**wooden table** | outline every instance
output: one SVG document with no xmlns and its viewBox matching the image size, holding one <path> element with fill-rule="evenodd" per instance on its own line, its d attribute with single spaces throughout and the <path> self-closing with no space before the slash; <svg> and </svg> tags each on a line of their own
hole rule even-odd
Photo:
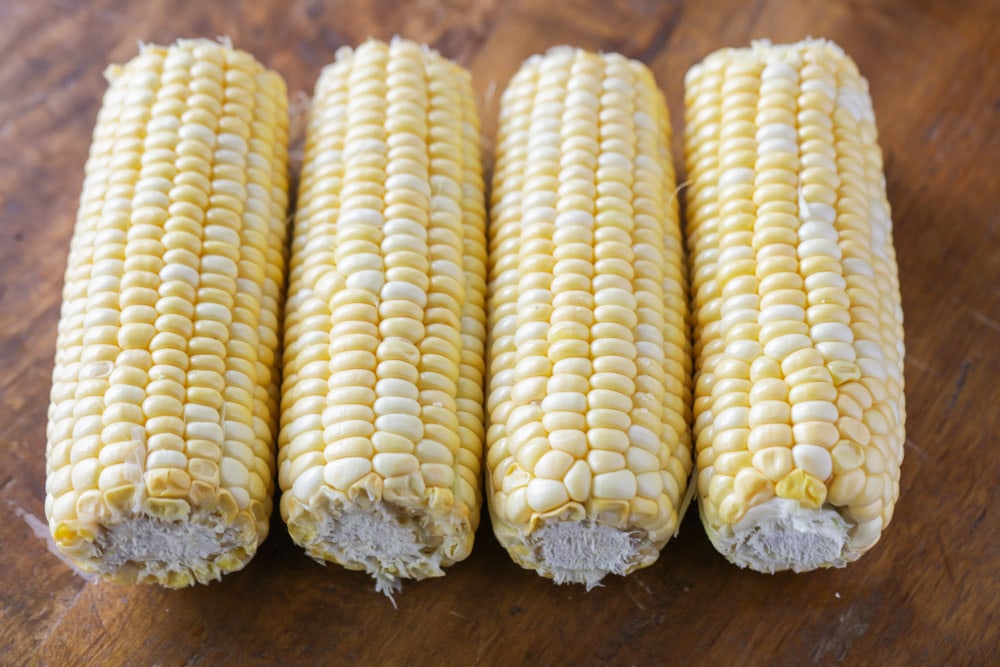
<svg viewBox="0 0 1000 667">
<path fill-rule="evenodd" d="M 1000 492 L 1000 162 L 1000 73 L 1000 5 L 995 0 L 892 2 L 732 2 L 425 0 L 414 2 L 296 2 L 208 3 L 42 0 L 7 0 L 0 4 L 0 348 L 0 541 L 0 664 L 505 664 L 986 664 L 1000 659 L 998 496 Z M 43 515 L 45 418 L 63 271 L 90 134 L 105 85 L 100 71 L 135 54 L 137 40 L 166 43 L 180 36 L 226 36 L 286 76 L 291 91 L 308 92 L 338 46 L 398 33 L 428 42 L 473 70 L 483 115 L 488 165 L 499 91 L 525 57 L 558 43 L 622 52 L 651 65 L 674 113 L 675 136 L 681 133 L 683 72 L 712 50 L 765 37 L 780 43 L 810 35 L 831 37 L 852 54 L 870 81 L 885 152 L 906 318 L 908 434 L 901 498 L 893 523 L 876 549 L 848 569 L 769 576 L 738 570 L 713 551 L 693 511 L 656 565 L 587 593 L 579 586 L 557 586 L 511 564 L 484 522 L 474 554 L 441 579 L 407 584 L 395 610 L 365 575 L 311 562 L 293 545 L 276 517 L 269 538 L 248 568 L 214 585 L 177 591 L 86 583 L 50 552 Z"/>
</svg>

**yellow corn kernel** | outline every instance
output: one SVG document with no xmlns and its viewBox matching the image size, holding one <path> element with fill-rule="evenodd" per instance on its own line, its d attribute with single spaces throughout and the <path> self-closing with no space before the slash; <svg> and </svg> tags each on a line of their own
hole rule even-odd
<svg viewBox="0 0 1000 667">
<path fill-rule="evenodd" d="M 384 593 L 399 589 L 399 579 L 443 576 L 442 568 L 467 557 L 471 550 L 481 508 L 480 475 L 484 433 L 482 390 L 485 336 L 485 207 L 477 116 L 468 73 L 424 46 L 398 39 L 389 44 L 370 40 L 354 50 L 345 47 L 321 74 L 311 108 L 294 231 L 286 318 L 282 420 L 278 458 L 282 515 L 294 540 L 313 557 L 369 572 Z"/>
<path fill-rule="evenodd" d="M 122 582 L 155 582 L 172 587 L 205 583 L 246 565 L 267 533 L 272 505 L 277 380 L 278 314 L 283 295 L 287 196 L 287 101 L 283 80 L 245 53 L 206 40 L 182 40 L 169 47 L 145 46 L 134 60 L 106 72 L 110 84 L 97 120 L 66 274 L 48 423 L 46 513 L 56 545 L 82 569 Z"/>
<path fill-rule="evenodd" d="M 525 62 L 502 96 L 490 230 L 490 357 L 487 497 L 495 534 L 517 563 L 559 581 L 594 585 L 608 572 L 623 575 L 653 562 L 676 529 L 691 465 L 689 432 L 690 366 L 685 280 L 666 105 L 646 67 L 616 54 L 600 55 L 560 46 Z"/>
<path fill-rule="evenodd" d="M 872 107 L 866 84 L 852 60 L 830 41 L 809 40 L 781 47 L 759 42 L 746 49 L 726 49 L 711 55 L 687 73 L 685 154 L 689 179 L 687 241 L 691 255 L 695 362 L 694 414 L 701 516 L 714 545 L 735 563 L 763 571 L 806 570 L 853 561 L 874 544 L 892 516 L 904 438 L 902 315 L 890 217 Z"/>
</svg>

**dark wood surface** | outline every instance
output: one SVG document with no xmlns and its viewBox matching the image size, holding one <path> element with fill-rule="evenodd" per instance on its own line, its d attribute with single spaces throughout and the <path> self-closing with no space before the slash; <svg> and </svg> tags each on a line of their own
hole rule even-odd
<svg viewBox="0 0 1000 667">
<path fill-rule="evenodd" d="M 465 0 L 400 2 L 151 2 L 47 0 L 1 0 L 0 10 L 0 421 L 0 665 L 297 664 L 735 664 L 984 665 L 1000 661 L 1000 514 L 1000 388 L 1000 38 L 1000 4 L 996 0 L 719 2 Z M 485 153 L 490 164 L 498 94 L 523 58 L 560 42 L 625 53 L 651 65 L 673 111 L 675 155 L 679 156 L 685 70 L 717 47 L 746 45 L 753 37 L 789 42 L 809 35 L 831 37 L 852 54 L 871 83 L 886 161 L 906 319 L 908 435 L 900 501 L 892 524 L 875 550 L 847 569 L 771 576 L 739 571 L 714 552 L 692 511 L 656 565 L 587 593 L 579 586 L 558 586 L 512 564 L 483 523 L 473 555 L 441 579 L 407 584 L 395 610 L 363 574 L 315 564 L 294 547 L 276 516 L 269 538 L 248 568 L 213 585 L 177 591 L 87 583 L 49 551 L 43 513 L 45 420 L 63 270 L 92 127 L 104 88 L 102 69 L 135 55 L 137 40 L 164 43 L 181 36 L 226 36 L 283 74 L 302 100 L 338 46 L 397 33 L 428 42 L 473 70 L 484 121 Z"/>
</svg>

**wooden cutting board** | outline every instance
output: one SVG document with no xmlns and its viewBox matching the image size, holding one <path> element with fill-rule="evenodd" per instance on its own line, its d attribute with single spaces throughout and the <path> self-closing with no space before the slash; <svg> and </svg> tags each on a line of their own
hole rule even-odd
<svg viewBox="0 0 1000 667">
<path fill-rule="evenodd" d="M 165 2 L 9 0 L 0 4 L 0 542 L 0 664 L 96 665 L 343 664 L 738 664 L 981 665 L 999 662 L 1000 456 L 1000 148 L 1000 5 L 995 1 L 726 2 L 433 0 L 413 2 Z M 684 71 L 711 51 L 765 37 L 780 43 L 811 35 L 832 38 L 852 54 L 871 84 L 885 158 L 906 317 L 908 438 L 899 509 L 880 546 L 848 569 L 772 576 L 738 570 L 713 551 L 693 511 L 654 566 L 591 591 L 553 584 L 513 565 L 483 522 L 474 554 L 441 579 L 407 584 L 395 610 L 365 575 L 314 563 L 293 546 L 278 519 L 253 563 L 217 584 L 178 591 L 87 583 L 49 551 L 43 514 L 45 418 L 62 278 L 90 134 L 104 88 L 102 69 L 135 55 L 137 41 L 167 43 L 178 37 L 227 35 L 286 77 L 300 109 L 319 73 L 340 45 L 396 34 L 427 42 L 472 69 L 483 116 L 487 165 L 491 162 L 498 93 L 524 58 L 559 42 L 624 53 L 650 64 L 673 110 L 678 165 Z M 301 143 L 301 113 L 294 130 Z"/>
</svg>

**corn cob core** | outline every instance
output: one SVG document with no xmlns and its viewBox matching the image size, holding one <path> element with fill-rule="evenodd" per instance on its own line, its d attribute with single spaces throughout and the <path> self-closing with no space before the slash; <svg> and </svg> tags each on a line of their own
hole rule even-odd
<svg viewBox="0 0 1000 667">
<path fill-rule="evenodd" d="M 287 201 L 287 105 L 283 80 L 245 53 L 204 40 L 183 40 L 168 48 L 147 46 L 128 64 L 108 70 L 110 85 L 97 120 L 66 273 L 48 422 L 46 512 L 55 542 L 81 569 L 124 582 L 156 582 L 173 587 L 206 582 L 245 565 L 267 533 L 273 483 L 273 433 L 276 429 L 278 387 L 276 367 L 278 312 L 283 287 L 285 220 Z"/>
<path fill-rule="evenodd" d="M 652 563 L 678 524 L 678 515 L 692 463 L 688 430 L 690 355 L 686 317 L 686 284 L 669 146 L 670 130 L 666 106 L 647 67 L 616 54 L 597 55 L 564 46 L 526 60 L 503 94 L 490 224 L 490 362 L 487 496 L 495 533 L 517 563 L 561 582 L 580 582 L 592 587 L 607 573 L 623 574 Z"/>
<path fill-rule="evenodd" d="M 829 41 L 810 40 L 782 47 L 759 41 L 748 49 L 718 51 L 687 72 L 685 157 L 689 176 L 687 241 L 692 262 L 696 365 L 695 432 L 701 517 L 716 547 L 736 564 L 768 572 L 844 565 L 874 545 L 891 518 L 898 493 L 904 429 L 902 314 L 890 216 L 872 106 L 865 81 L 850 58 Z"/>
<path fill-rule="evenodd" d="M 435 52 L 399 38 L 390 44 L 370 40 L 355 50 L 343 48 L 319 79 L 311 111 L 292 248 L 279 459 L 282 514 L 293 538 L 315 558 L 370 572 L 383 592 L 397 590 L 400 577 L 430 578 L 470 553 L 481 507 L 480 471 L 484 433 L 482 412 L 485 334 L 485 204 L 479 146 L 479 124 L 468 73 Z"/>
</svg>

